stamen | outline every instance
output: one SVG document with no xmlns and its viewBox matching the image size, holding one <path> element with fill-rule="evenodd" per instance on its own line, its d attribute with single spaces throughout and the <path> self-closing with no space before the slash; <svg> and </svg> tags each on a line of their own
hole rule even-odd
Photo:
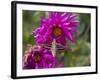
<svg viewBox="0 0 100 80">
<path fill-rule="evenodd" d="M 36 56 L 35 57 L 35 61 L 38 62 L 40 61 L 40 56 L 38 55 Z"/>
<path fill-rule="evenodd" d="M 53 34 L 56 36 L 62 35 L 61 34 L 62 32 L 60 28 L 54 28 Z"/>
</svg>

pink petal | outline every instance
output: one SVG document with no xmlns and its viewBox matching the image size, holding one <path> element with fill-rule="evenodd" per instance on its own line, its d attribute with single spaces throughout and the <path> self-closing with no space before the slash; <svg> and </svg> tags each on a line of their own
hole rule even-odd
<svg viewBox="0 0 100 80">
<path fill-rule="evenodd" d="M 60 17 L 60 13 L 58 12 L 56 12 L 55 15 L 56 18 L 59 18 Z"/>
<path fill-rule="evenodd" d="M 72 42 L 73 42 L 74 45 L 76 42 L 73 37 L 71 33 L 72 32 L 67 31 L 66 34 L 67 38 Z"/>
<path fill-rule="evenodd" d="M 55 15 L 54 14 L 54 13 L 55 12 L 50 12 L 49 15 L 52 19 Z"/>
</svg>

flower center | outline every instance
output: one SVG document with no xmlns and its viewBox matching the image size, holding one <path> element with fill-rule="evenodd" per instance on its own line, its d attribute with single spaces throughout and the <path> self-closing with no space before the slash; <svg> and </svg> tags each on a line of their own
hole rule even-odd
<svg viewBox="0 0 100 80">
<path fill-rule="evenodd" d="M 36 56 L 35 57 L 35 62 L 39 62 L 40 60 L 40 56 L 38 55 Z"/>
<path fill-rule="evenodd" d="M 62 32 L 60 28 L 54 28 L 53 33 L 56 37 L 57 36 L 61 35 Z"/>
</svg>

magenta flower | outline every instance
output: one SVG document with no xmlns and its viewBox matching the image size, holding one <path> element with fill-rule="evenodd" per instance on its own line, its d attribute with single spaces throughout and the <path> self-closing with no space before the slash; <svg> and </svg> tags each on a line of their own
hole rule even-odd
<svg viewBox="0 0 100 80">
<path fill-rule="evenodd" d="M 79 27 L 79 21 L 76 21 L 78 15 L 73 13 L 65 12 L 67 13 L 62 13 L 62 14 L 58 12 L 51 12 L 48 14 L 50 14 L 48 18 L 45 18 L 41 20 L 40 25 L 37 29 L 33 30 L 32 34 L 36 34 L 36 36 L 35 36 L 37 44 L 50 44 L 54 41 L 52 40 L 56 40 L 56 44 L 57 43 L 64 46 L 68 47 L 68 45 L 66 41 L 69 40 L 73 43 L 75 44 L 74 33 L 75 35 L 77 31 L 76 29 L 78 25 Z"/>
<path fill-rule="evenodd" d="M 30 48 L 26 53 L 27 53 L 24 58 L 23 61 L 23 69 L 35 69 L 48 68 L 53 68 L 55 65 L 55 58 L 52 54 L 51 52 L 46 49 L 42 48 L 39 46 L 34 46 Z"/>
</svg>

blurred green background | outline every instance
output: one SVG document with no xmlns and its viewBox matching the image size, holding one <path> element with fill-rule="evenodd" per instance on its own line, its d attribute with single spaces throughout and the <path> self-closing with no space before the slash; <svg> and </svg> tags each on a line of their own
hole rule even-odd
<svg viewBox="0 0 100 80">
<path fill-rule="evenodd" d="M 78 32 L 76 36 L 76 38 L 77 44 L 75 45 L 70 44 L 70 42 L 68 42 L 70 45 L 72 49 L 72 51 L 67 51 L 64 55 L 64 65 L 67 67 L 86 66 L 90 66 L 91 64 L 90 49 L 91 39 L 90 41 L 91 37 L 90 39 L 91 32 L 90 34 L 91 30 L 90 32 L 91 28 L 90 30 L 91 26 L 90 23 L 91 15 L 86 13 L 78 13 L 79 15 L 78 20 L 79 18 L 80 23 L 80 27 L 78 28 Z M 48 17 L 49 13 L 50 12 L 37 11 L 23 10 L 23 56 L 26 49 L 27 51 L 28 47 L 29 47 L 36 44 L 35 43 L 34 35 L 31 34 L 33 30 L 39 26 L 39 23 L 42 18 Z"/>
</svg>

